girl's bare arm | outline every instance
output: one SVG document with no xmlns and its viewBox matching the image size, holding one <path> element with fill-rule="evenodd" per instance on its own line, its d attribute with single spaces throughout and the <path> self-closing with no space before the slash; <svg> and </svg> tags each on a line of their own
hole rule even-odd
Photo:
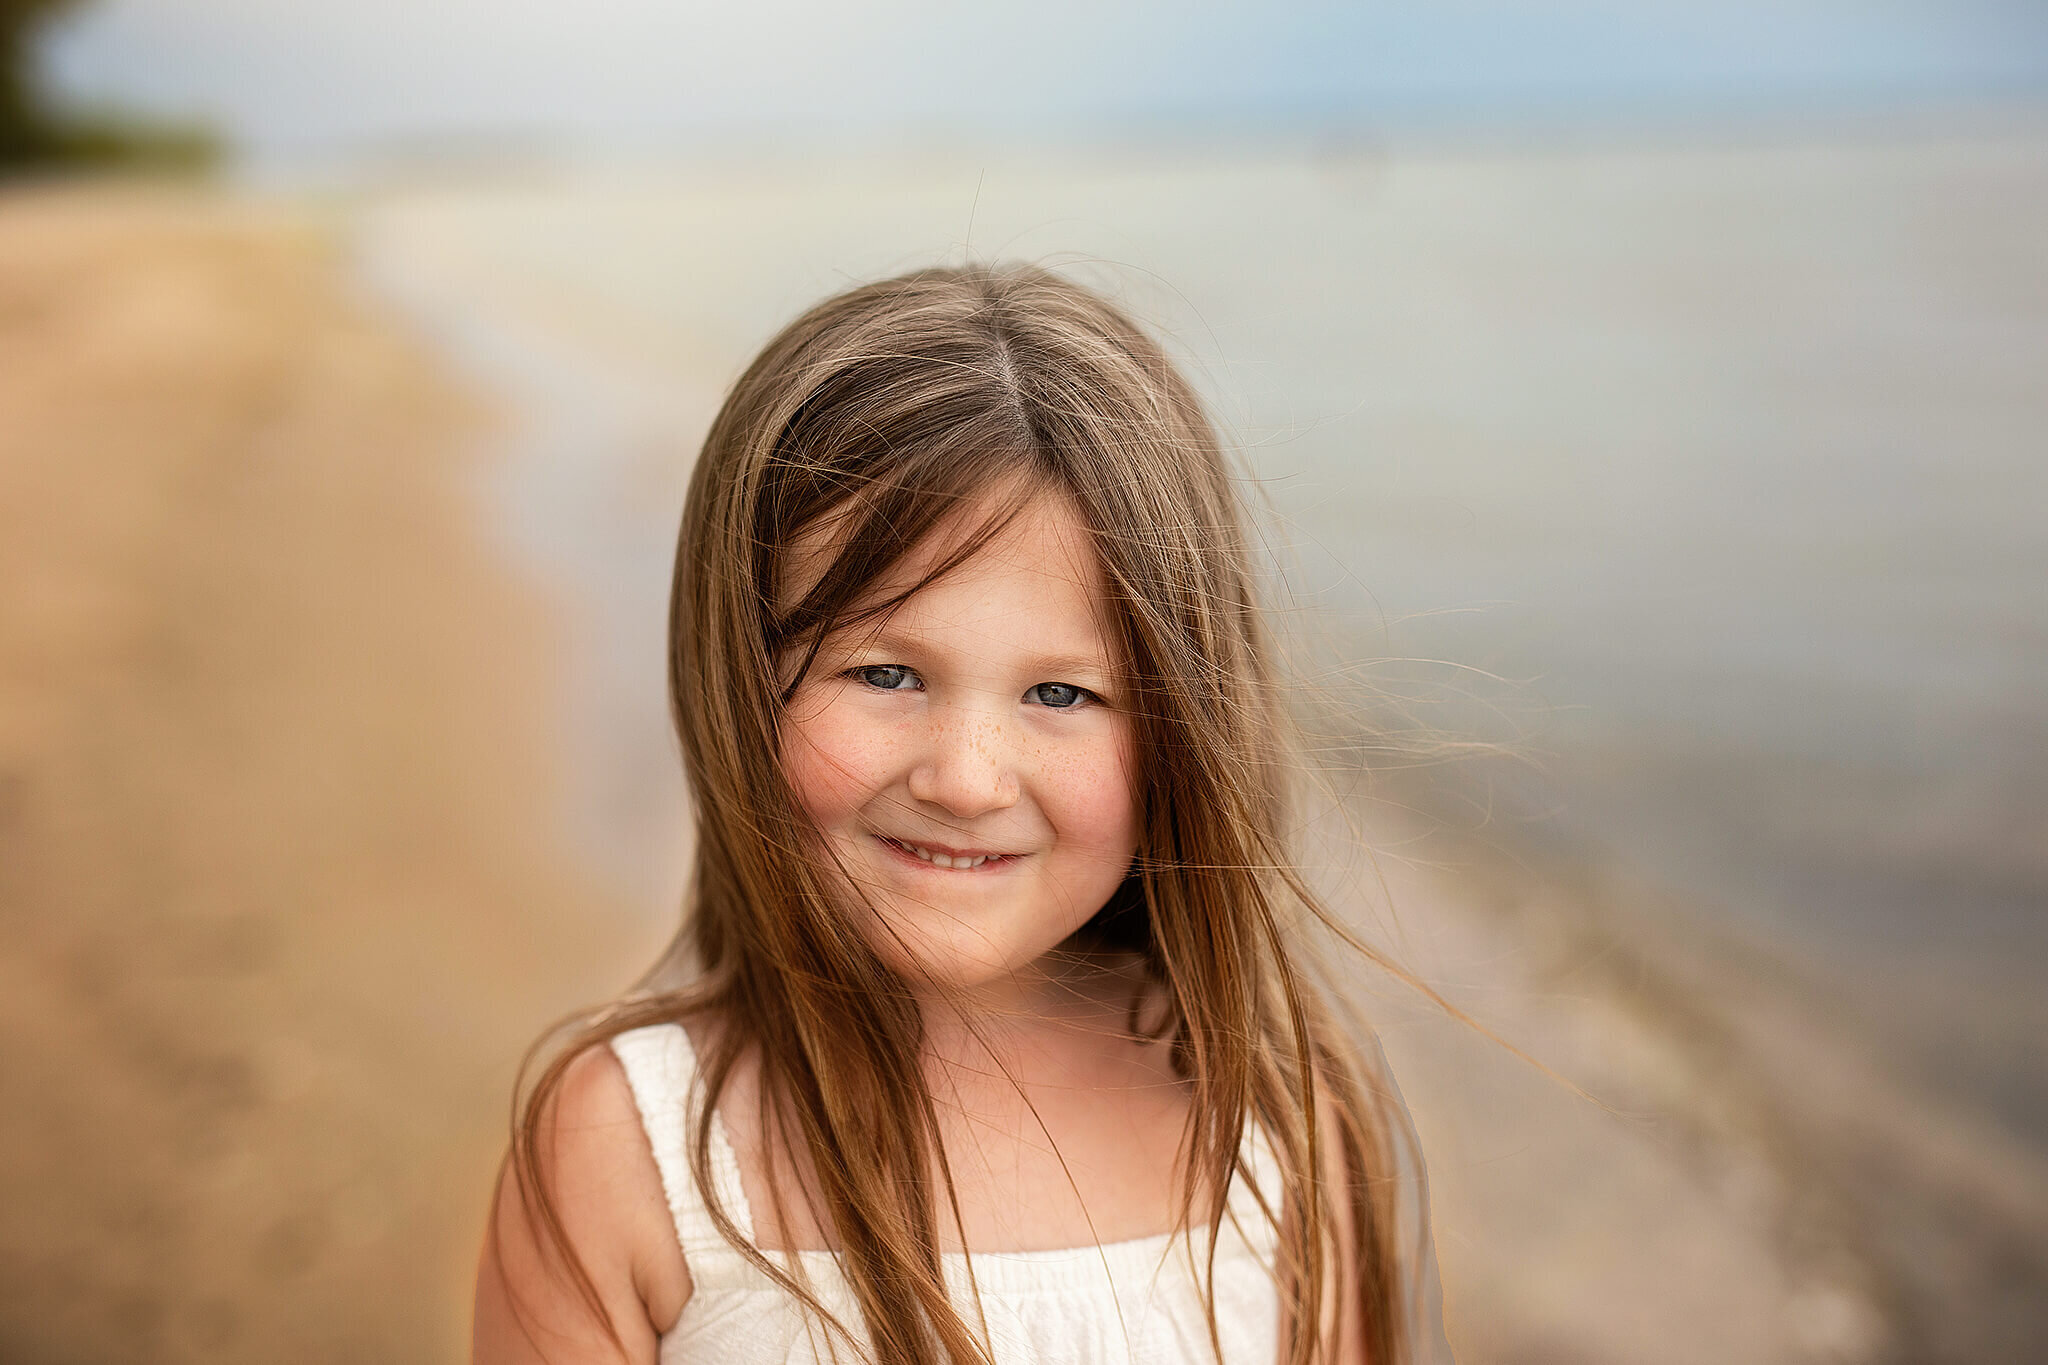
<svg viewBox="0 0 2048 1365">
<path fill-rule="evenodd" d="M 659 1334 L 673 1324 L 689 1294 L 688 1276 L 669 1216 L 664 1192 L 622 1069 L 608 1048 L 596 1048 L 575 1059 L 564 1078 L 540 1138 L 538 1157 L 565 1234 L 598 1302 L 593 1306 L 580 1291 L 570 1260 L 543 1232 L 537 1207 L 522 1196 L 509 1169 L 502 1175 L 478 1274 L 472 1352 L 472 1365 L 655 1365 Z"/>
</svg>

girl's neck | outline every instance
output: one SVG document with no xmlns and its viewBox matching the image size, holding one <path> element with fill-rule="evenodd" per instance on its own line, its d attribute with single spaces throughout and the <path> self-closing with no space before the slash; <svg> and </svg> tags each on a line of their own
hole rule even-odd
<svg viewBox="0 0 2048 1365">
<path fill-rule="evenodd" d="M 1123 1035 L 1131 991 L 1138 985 L 1135 958 L 1061 952 L 1023 973 L 964 992 L 922 994 L 924 1059 L 933 1082 L 952 1089 L 968 1078 L 991 1076 L 1026 1078 L 1042 1070 L 1046 1063 L 1079 1047 L 1100 1047 L 1109 1035 Z"/>
</svg>

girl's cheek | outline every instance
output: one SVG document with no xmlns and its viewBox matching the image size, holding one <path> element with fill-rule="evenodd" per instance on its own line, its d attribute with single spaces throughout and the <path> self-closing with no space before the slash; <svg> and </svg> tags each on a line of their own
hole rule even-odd
<svg viewBox="0 0 2048 1365">
<path fill-rule="evenodd" d="M 784 747 L 785 772 L 798 799 L 812 818 L 823 824 L 858 810 L 887 780 L 888 746 L 872 727 L 855 724 L 844 708 L 827 706 L 790 725 Z"/>
<path fill-rule="evenodd" d="M 1092 840 L 1114 850 L 1135 843 L 1138 803 L 1135 770 L 1135 746 L 1127 724 L 1118 724 L 1113 731 L 1054 759 L 1056 766 L 1047 776 L 1060 794 L 1060 803 L 1068 814 L 1067 824 L 1075 831 L 1093 831 Z"/>
</svg>

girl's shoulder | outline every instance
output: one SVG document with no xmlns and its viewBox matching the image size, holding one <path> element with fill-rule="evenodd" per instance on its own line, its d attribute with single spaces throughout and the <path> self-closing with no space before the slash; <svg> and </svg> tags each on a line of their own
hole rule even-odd
<svg viewBox="0 0 2048 1365">
<path fill-rule="evenodd" d="M 652 1360 L 660 1332 L 673 1324 L 689 1294 L 689 1276 L 669 1218 L 661 1179 L 626 1072 L 611 1046 L 597 1042 L 581 1050 L 569 1062 L 532 1132 L 532 1184 L 510 1164 L 501 1178 L 477 1294 L 477 1359 L 514 1361 L 533 1358 L 533 1343 L 609 1346 L 605 1329 L 569 1268 L 578 1264 L 630 1360 Z"/>
</svg>

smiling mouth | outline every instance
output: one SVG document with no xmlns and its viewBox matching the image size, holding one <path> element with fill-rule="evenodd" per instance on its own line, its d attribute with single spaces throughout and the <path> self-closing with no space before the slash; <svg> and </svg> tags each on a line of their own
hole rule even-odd
<svg viewBox="0 0 2048 1365">
<path fill-rule="evenodd" d="M 880 842 L 901 854 L 938 869 L 957 871 L 969 871 L 981 868 L 992 868 L 1013 863 L 1025 855 L 976 851 L 951 853 L 880 835 L 875 835 Z"/>
</svg>

